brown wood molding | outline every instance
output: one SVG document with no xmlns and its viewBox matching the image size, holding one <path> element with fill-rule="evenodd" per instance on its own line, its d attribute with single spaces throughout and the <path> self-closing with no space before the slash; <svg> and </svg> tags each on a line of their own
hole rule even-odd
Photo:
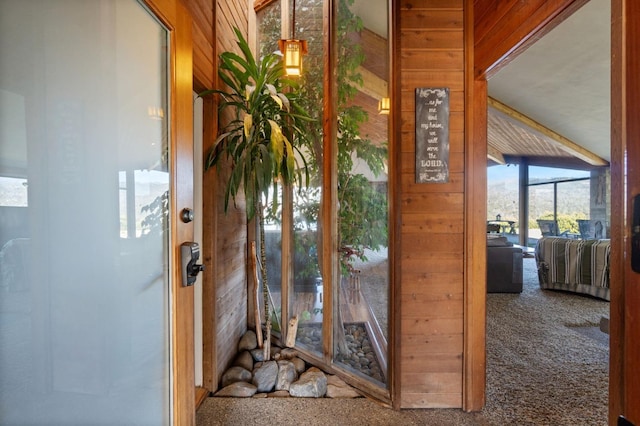
<svg viewBox="0 0 640 426">
<path fill-rule="evenodd" d="M 474 27 L 475 37 L 475 71 L 476 77 L 484 75 L 488 77 L 492 75 L 507 64 L 534 43 L 586 3 L 589 0 L 532 0 L 526 1 L 510 0 L 497 2 L 493 0 L 476 0 L 474 6 L 478 14 Z"/>
<path fill-rule="evenodd" d="M 257 13 L 268 6 L 272 4 L 272 3 L 279 2 L 279 0 L 255 0 L 254 3 L 253 8 L 255 13 Z"/>
<path fill-rule="evenodd" d="M 173 266 L 170 279 L 171 287 L 171 320 L 172 396 L 174 423 L 178 425 L 195 425 L 195 404 L 194 333 L 194 294 L 193 287 L 183 287 L 180 266 L 180 244 L 185 241 L 193 241 L 194 233 L 193 224 L 185 224 L 178 218 L 181 208 L 193 206 L 193 118 L 192 19 L 188 12 L 180 2 L 171 0 L 146 0 L 147 6 L 169 30 L 171 71 L 169 76 L 171 101 L 170 146 L 170 168 L 173 172 L 170 193 L 170 265 Z"/>
<path fill-rule="evenodd" d="M 463 389 L 462 408 L 466 411 L 480 411 L 485 404 L 486 371 L 486 238 L 486 216 L 487 202 L 486 198 L 487 160 L 487 83 L 485 79 L 475 80 L 473 72 L 474 54 L 473 8 L 471 0 L 467 0 L 465 11 L 465 78 L 467 89 L 465 93 L 465 208 L 464 212 L 465 222 L 464 308 Z"/>
<path fill-rule="evenodd" d="M 629 263 L 633 201 L 633 196 L 640 193 L 640 146 L 637 142 L 640 135 L 640 51 L 640 3 L 635 0 L 612 0 L 612 61 L 611 74 L 612 90 L 611 123 L 612 150 L 611 185 L 611 260 L 610 267 L 611 281 L 619 284 L 611 287 L 610 335 L 609 425 L 615 425 L 619 415 L 623 415 L 634 424 L 640 424 L 640 377 L 637 372 L 640 361 L 640 317 L 637 313 L 640 299 L 640 274 L 632 271 Z"/>
<path fill-rule="evenodd" d="M 390 232 L 389 239 L 390 290 L 389 325 L 390 338 L 389 343 L 389 387 L 392 406 L 396 410 L 400 408 L 401 370 L 401 349 L 400 345 L 401 337 L 401 269 L 401 252 L 399 248 L 401 243 L 401 190 L 399 182 L 401 167 L 400 143 L 402 139 L 401 124 L 401 85 L 400 81 L 402 76 L 400 65 L 401 52 L 400 45 L 400 23 L 399 0 L 390 0 L 390 21 L 389 52 L 390 57 L 389 94 L 391 102 L 389 120 L 390 141 L 389 146 L 389 161 L 390 165 L 389 178 L 389 198 L 390 202 L 389 221 Z"/>
</svg>

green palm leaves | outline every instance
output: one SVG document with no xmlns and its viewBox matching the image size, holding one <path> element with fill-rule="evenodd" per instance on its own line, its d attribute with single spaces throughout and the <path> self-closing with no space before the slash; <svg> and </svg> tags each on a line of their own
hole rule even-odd
<svg viewBox="0 0 640 426">
<path fill-rule="evenodd" d="M 205 169 L 214 166 L 223 158 L 229 159 L 232 170 L 228 179 L 225 196 L 225 211 L 228 207 L 230 199 L 234 200 L 242 187 L 246 198 L 247 220 L 251 220 L 255 215 L 262 196 L 268 197 L 270 188 L 279 180 L 286 184 L 297 181 L 306 186 L 309 180 L 304 156 L 298 151 L 306 139 L 307 126 L 311 119 L 307 113 L 300 108 L 297 102 L 297 82 L 285 78 L 281 58 L 274 54 L 267 55 L 258 62 L 254 57 L 246 41 L 236 28 L 237 43 L 242 55 L 227 51 L 220 55 L 219 76 L 227 90 L 209 90 L 199 95 L 203 96 L 214 93 L 219 95 L 219 110 L 222 114 L 221 121 L 229 123 L 221 131 L 212 149 L 205 159 Z"/>
</svg>

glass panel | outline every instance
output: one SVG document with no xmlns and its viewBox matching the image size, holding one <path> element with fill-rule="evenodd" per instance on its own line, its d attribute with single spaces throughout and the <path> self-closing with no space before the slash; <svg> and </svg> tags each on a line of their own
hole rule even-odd
<svg viewBox="0 0 640 426">
<path fill-rule="evenodd" d="M 265 232 L 265 242 L 267 261 L 267 275 L 272 313 L 271 322 L 273 334 L 279 336 L 281 324 L 282 282 L 282 254 L 281 250 L 282 244 L 282 206 L 283 202 L 282 187 L 278 185 L 277 194 L 271 194 L 264 204 Z M 274 2 L 264 8 L 257 14 L 258 42 L 258 48 L 260 57 L 276 52 L 278 48 L 278 41 L 281 37 L 281 8 L 279 2 Z M 263 292 L 258 291 L 262 298 Z M 260 305 L 265 304 L 262 299 Z M 256 232 L 259 240 L 259 231 Z M 256 248 L 259 252 L 259 243 Z"/>
<path fill-rule="evenodd" d="M 590 173 L 578 170 L 538 167 L 530 167 L 529 176 L 529 218 L 530 236 L 537 239 L 542 235 L 537 220 L 556 220 L 558 225 L 558 233 L 563 236 L 577 238 L 580 234 L 577 220 L 588 219 L 590 214 Z"/>
<path fill-rule="evenodd" d="M 386 23 L 386 1 L 377 5 L 341 0 L 338 18 L 338 107 L 338 201 L 339 239 L 338 243 L 342 279 L 336 286 L 339 302 L 334 320 L 342 323 L 342 327 L 335 327 L 335 361 L 347 369 L 385 387 L 387 378 L 386 369 L 389 307 L 388 234 L 387 160 L 388 156 L 388 116 L 378 108 L 388 96 L 388 54 L 387 27 L 376 22 L 365 22 L 357 15 L 360 7 L 379 7 L 382 22 Z"/>
<path fill-rule="evenodd" d="M 519 205 L 518 201 L 519 193 L 519 165 L 497 165 L 489 167 L 487 171 L 487 180 L 488 184 L 487 197 L 487 221 L 496 221 L 503 232 L 508 222 L 497 222 L 501 220 L 510 221 L 514 221 L 514 227 L 516 234 L 520 234 L 520 226 L 517 222 L 519 217 Z M 507 227 L 506 232 L 510 231 Z"/>
<path fill-rule="evenodd" d="M 323 135 L 322 126 L 323 118 L 323 89 L 324 60 L 322 23 L 324 2 L 315 0 L 297 0 L 296 5 L 295 34 L 297 38 L 306 40 L 308 44 L 308 54 L 303 57 L 303 75 L 299 77 L 302 87 L 301 100 L 305 109 L 315 120 L 308 134 L 309 139 L 302 150 L 307 164 L 310 177 L 309 187 L 293 188 L 293 225 L 294 229 L 293 244 L 293 296 L 291 314 L 297 316 L 299 323 L 296 338 L 297 345 L 318 354 L 322 354 L 323 283 L 320 273 L 320 258 L 322 242 L 319 223 L 322 177 Z"/>
<path fill-rule="evenodd" d="M 0 0 L 0 201 L 0 415 L 2 424 L 170 424 L 171 416 L 170 381 L 167 201 L 169 192 L 167 110 L 167 32 L 140 4 L 132 0 L 41 1 Z"/>
<path fill-rule="evenodd" d="M 281 7 L 279 2 L 274 2 L 257 13 L 258 43 L 260 57 L 263 57 L 278 50 L 278 42 L 281 38 L 282 17 L 281 16 Z"/>
</svg>

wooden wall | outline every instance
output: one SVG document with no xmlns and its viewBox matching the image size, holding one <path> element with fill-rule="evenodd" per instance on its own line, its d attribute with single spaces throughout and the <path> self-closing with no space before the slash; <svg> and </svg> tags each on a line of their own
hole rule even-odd
<svg viewBox="0 0 640 426">
<path fill-rule="evenodd" d="M 400 220 L 399 253 L 396 257 L 396 293 L 399 297 L 399 341 L 400 355 L 396 362 L 397 383 L 400 408 L 462 407 L 463 369 L 463 336 L 465 229 L 465 82 L 464 15 L 463 0 L 405 0 L 399 2 L 399 26 L 394 33 L 399 39 L 399 58 L 396 62 L 400 80 L 400 166 L 399 213 L 396 217 Z M 450 91 L 450 117 L 449 130 L 450 148 L 450 182 L 441 184 L 415 184 L 415 89 L 424 87 L 448 87 Z"/>
<path fill-rule="evenodd" d="M 214 6 L 210 0 L 181 0 L 193 19 L 192 33 L 193 41 L 193 61 L 194 89 L 197 93 L 213 86 L 215 79 L 215 53 L 214 46 L 215 42 L 214 25 L 214 17 L 215 15 Z"/>
<path fill-rule="evenodd" d="M 230 168 L 222 166 L 217 166 L 222 168 L 217 184 L 218 195 L 215 215 L 217 219 L 216 250 L 216 287 L 215 310 L 216 343 L 217 381 L 221 376 L 222 372 L 229 367 L 233 358 L 237 353 L 237 343 L 247 327 L 247 245 L 246 222 L 244 211 L 244 200 L 238 200 L 237 206 L 230 205 L 226 214 L 224 210 L 224 189 Z M 216 52 L 239 51 L 233 27 L 237 27 L 245 35 L 248 30 L 248 19 L 247 2 L 225 0 L 216 2 Z M 217 173 L 211 169 L 210 173 Z"/>
</svg>

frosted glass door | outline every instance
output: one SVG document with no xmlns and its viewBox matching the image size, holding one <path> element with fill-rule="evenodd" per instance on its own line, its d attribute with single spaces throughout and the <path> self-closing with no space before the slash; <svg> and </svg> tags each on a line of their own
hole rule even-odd
<svg viewBox="0 0 640 426">
<path fill-rule="evenodd" d="M 0 0 L 0 424 L 113 425 L 123 424 L 158 425 L 171 423 L 170 302 L 167 213 L 170 184 L 168 125 L 167 61 L 168 33 L 146 8 L 134 0 Z"/>
</svg>

